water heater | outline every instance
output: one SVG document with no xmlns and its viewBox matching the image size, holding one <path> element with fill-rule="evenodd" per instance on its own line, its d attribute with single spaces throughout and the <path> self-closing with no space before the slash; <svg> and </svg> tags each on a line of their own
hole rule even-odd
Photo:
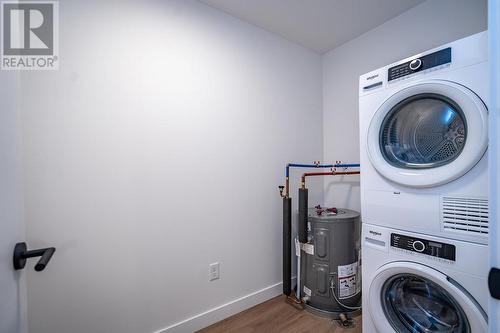
<svg viewBox="0 0 500 333">
<path fill-rule="evenodd" d="M 331 317 L 336 318 L 342 313 L 350 313 L 354 315 L 361 311 L 361 259 L 360 250 L 361 224 L 359 212 L 347 209 L 341 209 L 331 210 L 319 208 L 309 208 L 308 212 L 307 243 L 300 243 L 300 289 L 302 297 L 306 300 L 306 308 L 313 312 Z"/>
</svg>

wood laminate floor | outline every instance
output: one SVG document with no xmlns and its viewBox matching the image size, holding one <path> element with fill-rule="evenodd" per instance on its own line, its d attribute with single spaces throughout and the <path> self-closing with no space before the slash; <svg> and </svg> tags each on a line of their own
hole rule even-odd
<svg viewBox="0 0 500 333">
<path fill-rule="evenodd" d="M 272 333 L 276 332 L 299 333 L 313 332 L 314 333 L 361 333 L 361 316 L 355 318 L 356 324 L 356 328 L 342 328 L 330 319 L 316 316 L 304 310 L 298 310 L 286 302 L 284 296 L 279 296 L 235 315 L 199 331 L 197 333 L 218 333 L 222 332 L 227 333 Z"/>
</svg>

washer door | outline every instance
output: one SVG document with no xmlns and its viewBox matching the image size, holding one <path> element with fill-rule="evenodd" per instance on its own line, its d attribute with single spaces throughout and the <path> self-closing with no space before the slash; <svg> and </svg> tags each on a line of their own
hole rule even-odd
<svg viewBox="0 0 500 333">
<path fill-rule="evenodd" d="M 380 174 L 390 180 L 402 185 L 414 187 L 430 187 L 445 184 L 462 176 L 478 163 L 486 151 L 488 139 L 487 109 L 482 101 L 475 93 L 461 85 L 449 81 L 433 80 L 413 85 L 396 93 L 384 102 L 375 114 L 370 124 L 367 139 L 368 154 L 372 164 Z"/>
<path fill-rule="evenodd" d="M 476 302 L 460 287 L 450 280 L 443 274 L 429 267 L 411 262 L 394 262 L 381 267 L 377 272 L 370 286 L 369 295 L 369 311 L 375 326 L 380 333 L 396 332 L 401 333 L 430 333 L 434 332 L 447 333 L 481 333 L 487 331 L 487 321 L 484 313 Z"/>
</svg>

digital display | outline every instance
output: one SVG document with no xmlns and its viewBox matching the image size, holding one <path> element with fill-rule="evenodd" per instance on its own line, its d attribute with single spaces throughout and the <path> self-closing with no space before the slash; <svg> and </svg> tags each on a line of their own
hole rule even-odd
<svg viewBox="0 0 500 333">
<path fill-rule="evenodd" d="M 428 245 L 432 247 L 438 248 L 442 248 L 442 244 L 433 242 L 429 242 Z"/>
</svg>

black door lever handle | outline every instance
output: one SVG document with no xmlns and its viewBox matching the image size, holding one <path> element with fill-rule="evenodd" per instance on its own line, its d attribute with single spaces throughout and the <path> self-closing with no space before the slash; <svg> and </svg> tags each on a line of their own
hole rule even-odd
<svg viewBox="0 0 500 333">
<path fill-rule="evenodd" d="M 37 264 L 35 266 L 35 271 L 40 271 L 44 270 L 47 264 L 50 260 L 54 253 L 56 249 L 53 247 L 34 250 L 27 251 L 27 243 L 21 242 L 16 244 L 14 251 L 13 262 L 14 268 L 17 270 L 23 269 L 25 267 L 27 258 L 37 257 L 41 257 Z"/>
<path fill-rule="evenodd" d="M 488 280 L 488 284 L 491 297 L 500 300 L 500 269 L 498 268 L 492 267 L 489 273 Z"/>
</svg>

